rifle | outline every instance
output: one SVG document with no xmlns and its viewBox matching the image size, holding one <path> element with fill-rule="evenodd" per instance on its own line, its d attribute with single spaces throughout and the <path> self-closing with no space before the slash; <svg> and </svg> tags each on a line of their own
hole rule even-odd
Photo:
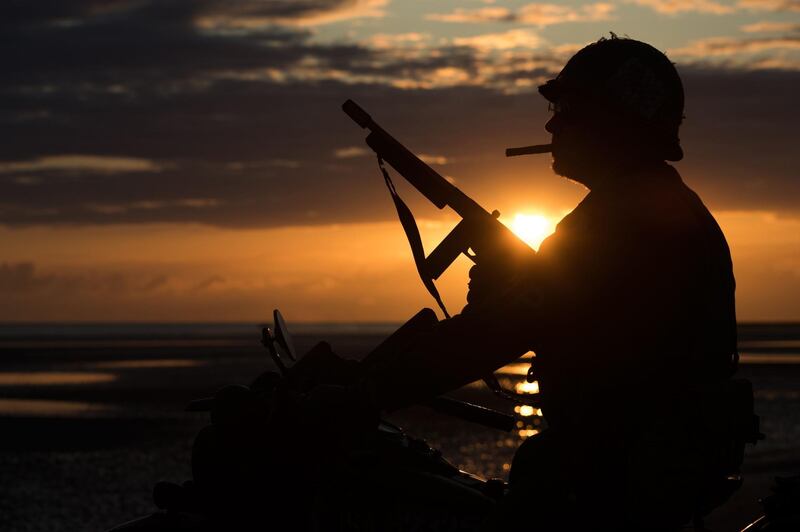
<svg viewBox="0 0 800 532">
<path fill-rule="evenodd" d="M 366 138 L 366 144 L 377 154 L 380 167 L 396 205 L 401 222 L 411 245 L 418 271 L 424 283 L 447 315 L 432 281 L 437 278 L 463 253 L 474 262 L 495 261 L 499 259 L 516 262 L 530 260 L 536 252 L 498 220 L 500 213 L 496 210 L 490 213 L 421 160 L 376 123 L 366 111 L 349 98 L 342 106 L 343 111 L 360 126 L 370 131 Z M 414 217 L 399 197 L 382 162 L 387 162 L 411 184 L 439 209 L 448 206 L 463 218 L 431 253 L 425 258 Z"/>
</svg>

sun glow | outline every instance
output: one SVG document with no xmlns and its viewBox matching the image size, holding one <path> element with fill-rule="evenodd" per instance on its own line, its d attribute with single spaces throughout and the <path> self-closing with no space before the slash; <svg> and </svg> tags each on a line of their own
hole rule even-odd
<svg viewBox="0 0 800 532">
<path fill-rule="evenodd" d="M 547 217 L 536 214 L 531 214 L 517 213 L 510 225 L 511 230 L 524 241 L 537 250 L 542 241 L 555 230 L 555 225 L 553 221 Z"/>
</svg>

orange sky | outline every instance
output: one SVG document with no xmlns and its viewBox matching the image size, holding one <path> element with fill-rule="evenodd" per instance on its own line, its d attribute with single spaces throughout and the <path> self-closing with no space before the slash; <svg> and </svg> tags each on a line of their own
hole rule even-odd
<svg viewBox="0 0 800 532">
<path fill-rule="evenodd" d="M 510 223 L 518 213 L 544 215 L 553 223 L 577 205 L 585 191 L 550 172 L 549 157 L 505 159 L 504 148 L 549 141 L 543 127 L 550 114 L 536 87 L 555 76 L 574 51 L 612 32 L 651 43 L 675 62 L 685 88 L 685 118 L 680 135 L 686 158 L 675 166 L 716 215 L 729 240 L 735 264 L 740 320 L 800 320 L 800 182 L 797 178 L 800 111 L 800 14 L 794 3 L 765 0 L 644 0 L 568 3 L 353 0 L 292 2 L 263 0 L 185 2 L 79 0 L 57 3 L 15 2 L 0 19 L 0 30 L 10 43 L 1 48 L 3 105 L 0 109 L 0 320 L 263 321 L 278 306 L 294 321 L 401 321 L 423 306 L 434 306 L 416 275 L 410 253 L 361 129 L 340 111 L 345 99 L 357 100 L 387 130 L 489 210 L 499 209 Z M 457 220 L 436 210 L 402 182 L 397 186 L 420 219 L 429 251 Z M 440 285 L 452 312 L 465 303 L 467 259 L 448 270 Z"/>
<path fill-rule="evenodd" d="M 388 222 L 249 230 L 215 228 L 199 225 L 167 224 L 57 228 L 0 229 L 6 278 L 16 278 L 14 290 L 7 290 L 0 309 L 0 320 L 181 321 L 268 321 L 272 308 L 279 307 L 292 321 L 401 321 L 423 306 L 435 306 L 420 283 L 399 223 Z M 800 317 L 800 302 L 786 294 L 797 293 L 800 282 L 800 223 L 795 219 L 783 219 L 766 212 L 716 212 L 731 245 L 738 284 L 739 320 L 792 320 Z M 438 282 L 450 310 L 457 311 L 465 304 L 467 259 L 461 259 Z M 428 251 L 451 228 L 454 219 L 440 222 L 422 221 L 420 225 Z M 535 207 L 524 212 L 536 213 Z"/>
</svg>

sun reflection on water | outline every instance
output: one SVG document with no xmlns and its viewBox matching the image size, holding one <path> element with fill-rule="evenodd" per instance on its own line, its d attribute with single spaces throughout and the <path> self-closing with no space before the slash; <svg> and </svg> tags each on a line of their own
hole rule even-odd
<svg viewBox="0 0 800 532">
<path fill-rule="evenodd" d="M 542 416 L 542 412 L 540 408 L 535 408 L 529 405 L 521 405 L 515 407 L 514 411 L 523 417 L 536 416 Z"/>
<path fill-rule="evenodd" d="M 20 416 L 29 417 L 88 417 L 104 414 L 113 413 L 115 409 L 111 406 L 97 403 L 85 402 L 35 399 L 0 399 L 0 415 L 16 417 Z"/>
<path fill-rule="evenodd" d="M 542 409 L 536 406 L 540 390 L 538 381 L 534 380 L 530 382 L 527 380 L 531 366 L 537 356 L 534 352 L 530 351 L 517 360 L 497 370 L 496 374 L 499 384 L 506 390 L 512 390 L 522 396 L 521 403 L 514 407 L 514 412 L 517 419 L 516 424 L 516 434 L 519 438 L 524 439 L 539 434 L 546 426 Z M 482 388 L 486 385 L 480 380 L 470 384 L 471 388 Z M 526 404 L 525 396 L 530 396 L 530 404 Z"/>
<path fill-rule="evenodd" d="M 535 394 L 539 393 L 539 385 L 537 381 L 530 382 L 524 381 L 516 384 L 515 388 L 518 393 L 529 394 Z"/>
<path fill-rule="evenodd" d="M 536 356 L 534 352 L 530 351 L 515 362 L 509 364 L 498 370 L 503 385 L 514 389 L 517 394 L 531 396 L 531 402 L 535 401 L 535 394 L 539 393 L 539 382 L 534 380 L 528 383 L 528 377 L 531 365 Z M 516 427 L 516 432 L 519 438 L 524 439 L 539 434 L 543 427 L 543 412 L 539 407 L 524 403 L 513 407 L 517 418 Z"/>
<path fill-rule="evenodd" d="M 112 373 L 90 372 L 72 372 L 50 371 L 42 371 L 40 372 L 0 372 L 0 386 L 32 386 L 55 385 L 79 385 L 111 382 L 117 379 L 117 375 Z"/>
<path fill-rule="evenodd" d="M 189 359 L 129 359 L 122 360 L 99 362 L 92 366 L 96 368 L 109 369 L 145 369 L 168 368 L 176 368 L 197 367 L 207 365 L 208 361 Z"/>
</svg>

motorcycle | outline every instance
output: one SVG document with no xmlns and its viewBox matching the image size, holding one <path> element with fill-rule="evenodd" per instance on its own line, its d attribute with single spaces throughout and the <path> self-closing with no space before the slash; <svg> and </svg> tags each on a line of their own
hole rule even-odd
<svg viewBox="0 0 800 532">
<path fill-rule="evenodd" d="M 187 411 L 209 411 L 211 423 L 198 433 L 192 449 L 192 479 L 181 484 L 157 482 L 152 493 L 157 512 L 114 527 L 110 532 L 197 532 L 251 529 L 321 531 L 477 531 L 509 490 L 501 479 L 484 479 L 461 470 L 446 460 L 438 450 L 344 398 L 339 404 L 352 407 L 353 412 L 327 425 L 317 417 L 325 429 L 309 436 L 307 429 L 309 416 L 317 416 L 308 394 L 326 385 L 335 390 L 357 377 L 359 367 L 398 353 L 409 339 L 437 319 L 428 308 L 412 318 L 359 363 L 338 358 L 326 343 L 319 344 L 303 357 L 298 357 L 281 312 L 274 310 L 274 331 L 264 327 L 261 341 L 278 370 L 262 373 L 248 386 L 232 385 L 222 388 L 212 397 L 191 401 Z M 765 514 L 743 528 L 741 532 L 779 532 L 800 530 L 800 476 L 779 480 L 774 494 L 764 500 Z M 426 404 L 438 411 L 502 430 L 511 430 L 516 418 L 481 406 L 440 396 Z M 507 399 L 519 402 L 530 399 L 501 388 L 495 379 L 487 378 L 491 390 Z M 699 515 L 694 524 L 695 530 L 704 530 Z"/>
<path fill-rule="evenodd" d="M 154 500 L 159 512 L 115 527 L 112 532 L 196 531 L 261 528 L 316 531 L 347 530 L 405 530 L 458 531 L 479 530 L 482 521 L 504 494 L 507 485 L 499 479 L 486 480 L 459 469 L 423 440 L 415 438 L 387 420 L 372 418 L 370 413 L 349 417 L 354 423 L 330 428 L 323 436 L 307 435 L 309 412 L 305 404 L 307 392 L 323 384 L 343 384 L 352 380 L 359 364 L 338 358 L 324 342 L 299 358 L 281 313 L 274 311 L 275 330 L 263 329 L 262 342 L 278 370 L 262 373 L 249 386 L 235 385 L 225 386 L 212 397 L 192 401 L 186 410 L 210 412 L 210 423 L 197 434 L 192 451 L 192 479 L 180 485 L 161 481 L 154 486 Z M 435 410 L 508 431 L 516 421 L 514 416 L 442 396 L 427 403 Z M 412 335 L 436 318 L 429 308 L 413 318 L 367 356 L 371 361 L 392 354 Z M 265 510 L 265 505 L 280 508 L 279 515 Z"/>
</svg>

